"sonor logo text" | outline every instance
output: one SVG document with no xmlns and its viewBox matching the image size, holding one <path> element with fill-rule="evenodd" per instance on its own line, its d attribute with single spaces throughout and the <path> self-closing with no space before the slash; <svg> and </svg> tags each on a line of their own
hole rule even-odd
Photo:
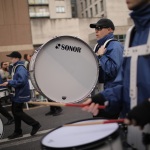
<svg viewBox="0 0 150 150">
<path fill-rule="evenodd" d="M 80 53 L 81 53 L 81 47 L 72 46 L 63 44 L 57 44 L 55 48 L 58 49 L 69 51 Z"/>
</svg>

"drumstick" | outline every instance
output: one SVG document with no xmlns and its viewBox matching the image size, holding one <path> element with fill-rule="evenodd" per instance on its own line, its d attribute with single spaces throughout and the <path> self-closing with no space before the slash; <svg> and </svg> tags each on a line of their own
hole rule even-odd
<svg viewBox="0 0 150 150">
<path fill-rule="evenodd" d="M 102 124 L 115 123 L 124 123 L 124 119 L 114 119 L 110 120 L 101 121 L 89 122 L 85 123 L 87 122 L 83 123 L 75 124 L 67 124 L 63 126 L 81 126 L 94 125 Z"/>
<path fill-rule="evenodd" d="M 28 102 L 28 104 L 42 105 L 55 106 L 61 106 L 66 107 L 64 106 L 76 107 L 80 107 L 89 106 L 86 104 L 78 104 L 64 103 L 50 102 Z M 105 109 L 105 106 L 100 105 L 98 108 L 101 109 Z"/>
</svg>

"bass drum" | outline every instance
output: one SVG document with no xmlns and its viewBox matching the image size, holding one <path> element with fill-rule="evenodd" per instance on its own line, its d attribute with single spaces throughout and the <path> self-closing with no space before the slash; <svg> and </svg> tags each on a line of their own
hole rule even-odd
<svg viewBox="0 0 150 150">
<path fill-rule="evenodd" d="M 2 138 L 4 129 L 2 120 L 1 119 L 0 117 L 0 140 Z"/>
<path fill-rule="evenodd" d="M 43 150 L 123 150 L 121 139 L 119 135 L 119 125 L 116 123 L 110 123 L 108 124 L 99 124 L 91 125 L 71 126 L 62 126 L 53 130 L 50 132 L 42 139 L 41 144 Z M 94 119 L 89 120 L 85 120 L 72 123 L 70 124 L 72 124 L 93 123 L 99 121 L 104 121 L 99 119 L 92 120 Z"/>
<path fill-rule="evenodd" d="M 94 89 L 98 79 L 98 74 L 99 74 L 97 58 L 92 50 L 85 42 L 78 38 L 70 36 L 61 36 L 53 39 L 44 44 L 37 50 L 35 50 L 34 54 L 31 59 L 29 70 L 32 83 L 36 90 L 40 93 L 47 98 L 57 102 L 72 103 L 80 101 L 87 97 L 92 91 Z"/>
</svg>

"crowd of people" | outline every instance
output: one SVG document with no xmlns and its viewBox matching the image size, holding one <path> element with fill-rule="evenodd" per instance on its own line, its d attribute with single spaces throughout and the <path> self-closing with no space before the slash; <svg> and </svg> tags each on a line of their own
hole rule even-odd
<svg viewBox="0 0 150 150">
<path fill-rule="evenodd" d="M 150 0 L 126 0 L 127 6 L 131 11 L 130 15 L 134 22 L 134 27 L 131 28 L 127 34 L 126 39 L 125 46 L 115 39 L 113 33 L 115 29 L 113 21 L 105 18 L 101 19 L 96 23 L 90 24 L 90 28 L 94 28 L 97 39 L 97 43 L 94 49 L 96 55 L 99 63 L 99 83 L 104 83 L 104 90 L 95 95 L 93 95 L 89 98 L 83 103 L 89 105 L 82 108 L 83 111 L 87 111 L 93 114 L 94 117 L 101 117 L 107 119 L 127 118 L 125 120 L 125 124 L 131 125 L 140 126 L 142 129 L 150 123 L 150 82 L 149 78 L 150 70 L 150 6 Z M 13 117 L 7 112 L 4 114 L 8 120 L 7 124 L 15 123 L 15 129 L 13 134 L 8 137 L 10 139 L 22 136 L 21 121 L 22 120 L 29 125 L 33 126 L 31 133 L 32 136 L 38 131 L 41 126 L 39 122 L 35 120 L 23 112 L 23 103 L 30 101 L 30 91 L 28 79 L 28 71 L 27 71 L 30 59 L 31 59 L 30 55 L 24 55 L 25 63 L 23 64 L 20 60 L 22 55 L 18 52 L 15 51 L 8 55 L 11 59 L 11 63 L 14 65 L 8 68 L 5 62 L 1 63 L 1 67 L 0 74 L 3 81 L 2 86 L 7 86 L 11 87 L 12 91 L 12 109 Z M 44 115 L 57 115 L 61 113 L 62 109 L 57 107 L 50 108 L 50 112 L 49 112 Z M 99 105 L 105 105 L 107 109 L 103 110 L 98 110 Z M 9 72 L 13 72 L 12 79 L 9 79 Z M 134 130 L 135 134 L 141 134 L 141 132 Z M 133 134 L 129 127 L 129 134 L 132 133 Z M 150 141 L 146 144 L 150 145 Z M 1 104 L 0 106 L 1 110 L 2 110 Z"/>
</svg>

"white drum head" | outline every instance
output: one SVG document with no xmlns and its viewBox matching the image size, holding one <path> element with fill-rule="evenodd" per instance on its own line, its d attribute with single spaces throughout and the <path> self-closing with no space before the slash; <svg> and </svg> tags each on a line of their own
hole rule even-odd
<svg viewBox="0 0 150 150">
<path fill-rule="evenodd" d="M 87 144 L 91 144 L 94 142 L 99 142 L 100 144 L 100 141 L 109 136 L 117 131 L 119 127 L 117 123 L 111 123 L 109 124 L 100 124 L 94 125 L 76 126 L 67 126 L 61 127 L 52 131 L 47 135 L 43 138 L 41 142 L 43 146 L 53 148 L 59 148 L 57 149 L 69 148 L 74 147 L 83 146 Z M 82 121 L 77 123 L 93 122 L 101 121 L 103 120 L 98 120 L 98 119 L 96 120 Z"/>
<path fill-rule="evenodd" d="M 95 86 L 97 82 L 98 76 L 98 67 L 97 58 L 96 58 L 94 53 L 90 47 L 85 43 L 81 40 L 77 38 L 69 36 L 62 36 L 56 38 L 49 41 L 41 47 L 37 54 L 36 59 L 33 57 L 35 60 L 34 69 L 33 67 L 34 72 L 34 76 L 37 86 L 40 90 L 43 95 L 52 100 L 58 102 L 62 102 L 66 103 L 75 102 L 82 100 L 89 95 Z"/>
</svg>

